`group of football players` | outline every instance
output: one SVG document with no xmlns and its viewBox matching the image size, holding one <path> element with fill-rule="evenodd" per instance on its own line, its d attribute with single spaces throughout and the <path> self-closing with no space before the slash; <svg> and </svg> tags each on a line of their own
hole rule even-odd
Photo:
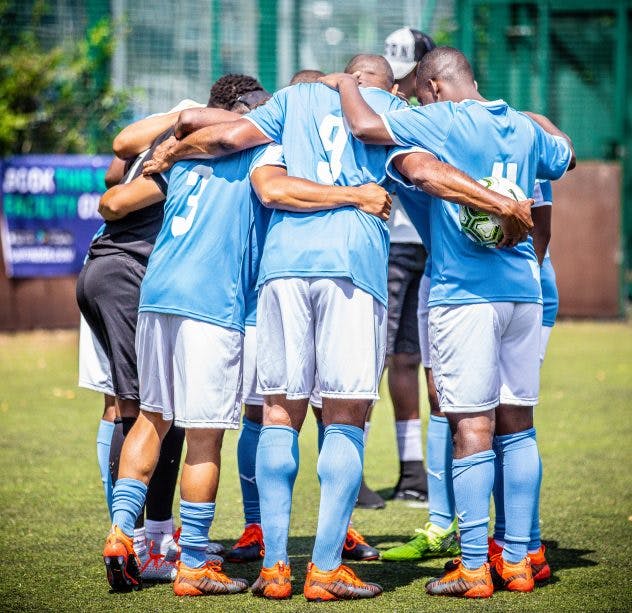
<svg viewBox="0 0 632 613">
<path fill-rule="evenodd" d="M 385 561 L 461 555 L 425 587 L 433 595 L 488 597 L 497 589 L 526 592 L 551 575 L 539 534 L 539 494 L 542 470 L 533 423 L 533 407 L 537 404 L 540 364 L 556 311 L 555 284 L 547 248 L 550 229 L 550 184 L 575 163 L 571 141 L 543 116 L 514 110 L 502 100 L 488 101 L 479 94 L 469 63 L 460 51 L 435 45 L 421 32 L 405 28 L 388 37 L 384 56 L 362 54 L 352 58 L 342 74 L 300 71 L 288 86 L 270 96 L 252 76 L 228 75 L 215 82 L 206 108 L 186 100 L 178 109 L 133 123 L 117 137 L 109 187 L 99 203 L 106 224 L 94 239 L 76 288 L 79 305 L 90 330 L 82 330 L 82 353 L 101 353 L 107 367 L 80 374 L 80 383 L 108 394 L 96 443 L 112 524 L 103 552 L 109 585 L 117 592 L 140 588 L 143 580 L 172 580 L 176 595 L 234 594 L 249 589 L 246 580 L 227 576 L 222 563 L 263 560 L 252 594 L 273 600 L 293 595 L 287 548 L 293 488 L 299 465 L 298 436 L 311 403 L 318 423 L 320 502 L 317 530 L 303 592 L 309 601 L 371 598 L 383 592 L 379 585 L 362 581 L 341 559 L 374 560 L 379 555 L 350 524 L 354 505 L 378 508 L 385 503 L 365 486 L 362 477 L 368 418 L 388 354 L 389 385 L 394 404 L 401 471 L 394 497 L 429 502 L 429 522 L 405 545 L 381 552 Z M 228 552 L 209 540 L 219 479 L 223 432 L 240 427 L 237 453 L 245 521 L 243 535 Z M 475 243 L 461 231 L 458 215 L 463 205 L 497 216 L 504 234 L 495 250 Z M 420 360 L 425 369 L 431 409 L 425 470 L 422 456 L 417 372 Z M 491 176 L 509 178 L 533 198 L 517 201 L 485 188 L 473 179 Z M 171 511 L 184 438 L 187 442 L 180 487 L 180 530 L 175 533 Z M 493 538 L 487 539 L 491 494 L 497 511 Z"/>
</svg>

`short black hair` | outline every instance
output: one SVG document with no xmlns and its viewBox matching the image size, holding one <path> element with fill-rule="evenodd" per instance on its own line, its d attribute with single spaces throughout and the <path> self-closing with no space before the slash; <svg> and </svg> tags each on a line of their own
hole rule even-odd
<svg viewBox="0 0 632 613">
<path fill-rule="evenodd" d="M 239 97 L 250 92 L 262 90 L 264 89 L 260 82 L 253 77 L 242 74 L 228 74 L 218 79 L 211 88 L 207 107 L 220 108 L 226 110 L 230 110 L 237 101 Z"/>
<path fill-rule="evenodd" d="M 425 54 L 419 62 L 417 69 L 417 78 L 418 82 L 425 83 L 429 80 L 441 80 L 456 83 L 474 83 L 474 76 L 472 67 L 463 53 L 457 49 L 451 47 L 443 46 L 441 47 L 436 47 Z"/>
<path fill-rule="evenodd" d="M 313 69 L 304 69 L 295 73 L 290 80 L 289 85 L 294 85 L 300 83 L 310 83 L 317 82 L 319 78 L 325 76 L 325 73 L 319 70 Z"/>
<path fill-rule="evenodd" d="M 352 74 L 357 71 L 362 64 L 368 64 L 373 68 L 376 73 L 383 73 L 388 88 L 392 87 L 394 83 L 394 78 L 393 71 L 388 61 L 383 56 L 374 54 L 358 54 L 353 56 L 346 66 L 344 72 L 350 74 Z"/>
</svg>

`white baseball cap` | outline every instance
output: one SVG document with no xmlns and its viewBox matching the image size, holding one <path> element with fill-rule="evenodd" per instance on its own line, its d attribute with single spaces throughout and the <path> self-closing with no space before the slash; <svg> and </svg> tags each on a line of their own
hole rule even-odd
<svg viewBox="0 0 632 613">
<path fill-rule="evenodd" d="M 393 71 L 395 80 L 402 79 L 414 69 L 418 61 L 429 51 L 436 46 L 429 36 L 418 30 L 406 27 L 395 31 L 388 36 L 385 41 L 384 57 L 389 63 Z"/>
<path fill-rule="evenodd" d="M 191 99 L 182 99 L 178 104 L 168 111 L 168 113 L 172 113 L 180 111 L 191 108 L 202 108 L 206 106 L 206 105 L 197 102 Z"/>
</svg>

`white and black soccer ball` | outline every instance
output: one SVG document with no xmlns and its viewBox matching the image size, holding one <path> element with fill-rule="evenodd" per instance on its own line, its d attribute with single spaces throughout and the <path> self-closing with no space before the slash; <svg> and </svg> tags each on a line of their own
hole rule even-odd
<svg viewBox="0 0 632 613">
<path fill-rule="evenodd" d="M 459 219 L 462 232 L 475 243 L 487 247 L 494 247 L 503 239 L 503 234 L 498 217 L 466 206 L 460 206 L 459 211 Z M 526 199 L 526 195 L 518 185 L 508 179 L 501 177 L 485 177 L 477 181 L 485 187 L 517 201 Z"/>
</svg>

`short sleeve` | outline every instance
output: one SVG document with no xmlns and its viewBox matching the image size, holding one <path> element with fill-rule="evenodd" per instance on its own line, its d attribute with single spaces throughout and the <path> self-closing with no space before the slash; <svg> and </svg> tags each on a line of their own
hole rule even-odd
<svg viewBox="0 0 632 613">
<path fill-rule="evenodd" d="M 281 143 L 285 118 L 289 88 L 286 88 L 275 93 L 270 100 L 245 115 L 244 118 L 248 120 L 266 136 L 277 143 Z"/>
<path fill-rule="evenodd" d="M 538 181 L 535 185 L 533 195 L 534 203 L 531 208 L 536 208 L 546 206 L 552 206 L 552 189 L 550 181 Z"/>
<path fill-rule="evenodd" d="M 156 184 L 165 197 L 167 194 L 169 179 L 171 170 L 165 173 L 153 174 L 149 176 Z"/>
<path fill-rule="evenodd" d="M 531 120 L 534 126 L 535 132 L 535 137 L 538 149 L 538 155 L 537 178 L 541 179 L 556 180 L 562 177 L 566 171 L 571 161 L 572 153 L 570 146 L 565 138 L 558 136 L 554 136 L 546 132 L 541 127 Z"/>
<path fill-rule="evenodd" d="M 420 147 L 438 155 L 442 149 L 449 135 L 455 116 L 455 105 L 451 103 L 437 103 L 421 107 L 406 108 L 382 114 L 381 117 L 388 132 L 395 143 L 401 146 L 415 146 Z"/>
<path fill-rule="evenodd" d="M 265 146 L 259 147 L 254 150 L 249 169 L 249 173 L 252 173 L 257 168 L 268 165 L 286 167 L 282 146 L 277 144 L 270 144 Z"/>
<path fill-rule="evenodd" d="M 395 159 L 400 156 L 415 153 L 433 153 L 421 147 L 392 147 L 387 155 L 386 162 L 386 172 L 388 177 L 398 184 L 408 188 L 416 188 L 410 180 L 398 171 L 394 163 Z"/>
</svg>

